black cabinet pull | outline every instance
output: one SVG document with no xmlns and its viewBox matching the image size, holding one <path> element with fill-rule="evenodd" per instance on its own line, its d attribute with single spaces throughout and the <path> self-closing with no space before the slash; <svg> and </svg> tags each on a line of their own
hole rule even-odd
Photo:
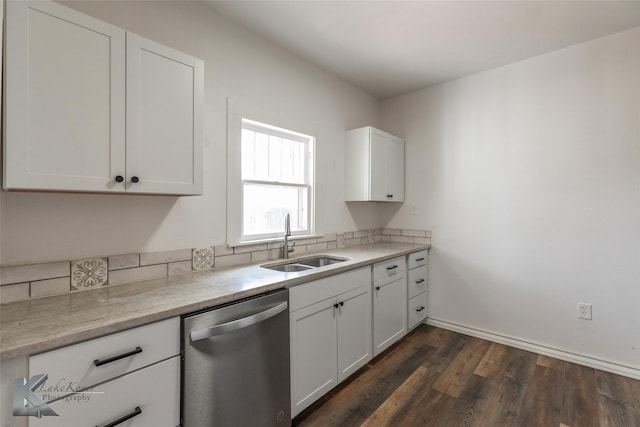
<svg viewBox="0 0 640 427">
<path fill-rule="evenodd" d="M 336 309 L 339 307 L 339 304 L 337 303 L 332 306 Z"/>
<path fill-rule="evenodd" d="M 344 306 L 344 302 L 342 300 L 339 304 L 340 306 Z"/>
<path fill-rule="evenodd" d="M 139 178 L 136 176 L 132 176 L 131 178 L 131 182 L 133 183 L 137 183 L 139 182 Z"/>
<path fill-rule="evenodd" d="M 104 359 L 95 359 L 93 362 L 96 367 L 116 361 L 124 358 L 132 356 L 136 354 L 142 353 L 142 348 L 138 346 L 133 350 L 119 355 Z"/>
<path fill-rule="evenodd" d="M 377 291 L 378 291 L 382 288 L 380 286 L 376 286 L 375 289 Z"/>
<path fill-rule="evenodd" d="M 421 262 L 425 260 L 425 258 L 421 257 L 422 258 L 418 258 L 417 257 L 416 262 Z"/>
<path fill-rule="evenodd" d="M 425 281 L 424 279 L 419 279 L 418 281 L 417 279 L 415 283 L 418 284 L 419 284 Z"/>
<path fill-rule="evenodd" d="M 387 194 L 387 196 L 385 197 L 389 198 L 393 198 L 393 195 L 391 194 Z"/>
<path fill-rule="evenodd" d="M 392 270 L 398 268 L 398 266 L 396 265 L 391 266 L 386 268 L 388 270 Z"/>
<path fill-rule="evenodd" d="M 119 183 L 123 182 L 124 181 L 124 177 L 120 175 L 118 175 L 115 177 L 115 181 Z"/>
<path fill-rule="evenodd" d="M 142 413 L 141 408 L 138 406 L 130 413 L 119 418 L 109 423 L 102 426 L 95 426 L 98 427 L 114 427 Z"/>
<path fill-rule="evenodd" d="M 424 309 L 426 308 L 423 306 L 420 307 L 415 310 L 418 312 L 425 310 Z"/>
</svg>

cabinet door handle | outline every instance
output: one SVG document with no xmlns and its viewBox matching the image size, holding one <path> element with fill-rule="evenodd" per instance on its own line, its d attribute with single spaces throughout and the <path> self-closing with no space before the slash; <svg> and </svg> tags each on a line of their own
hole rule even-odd
<svg viewBox="0 0 640 427">
<path fill-rule="evenodd" d="M 131 182 L 133 183 L 137 183 L 139 182 L 139 178 L 136 176 L 132 176 L 131 178 Z"/>
<path fill-rule="evenodd" d="M 385 269 L 390 270 L 397 269 L 398 267 L 397 265 L 393 265 L 393 266 L 388 267 Z"/>
<path fill-rule="evenodd" d="M 424 309 L 426 308 L 423 306 L 420 307 L 415 310 L 418 312 L 425 310 Z"/>
<path fill-rule="evenodd" d="M 421 278 L 421 279 L 416 280 L 415 283 L 418 284 L 419 284 L 425 281 L 425 280 Z"/>
<path fill-rule="evenodd" d="M 344 306 L 344 301 L 341 301 L 339 304 L 341 307 Z"/>
<path fill-rule="evenodd" d="M 425 258 L 421 257 L 422 258 L 418 258 L 417 257 L 416 262 L 421 262 L 425 260 Z"/>
<path fill-rule="evenodd" d="M 118 175 L 115 177 L 115 181 L 119 183 L 123 182 L 124 181 L 124 177 L 120 175 Z"/>
<path fill-rule="evenodd" d="M 376 286 L 375 289 L 376 291 L 380 291 L 381 287 L 380 286 Z"/>
<path fill-rule="evenodd" d="M 102 426 L 95 426 L 98 427 L 114 427 L 142 413 L 142 409 L 138 406 L 131 412 L 109 423 Z"/>
<path fill-rule="evenodd" d="M 136 354 L 142 353 L 142 348 L 138 346 L 133 350 L 119 355 L 104 359 L 95 359 L 93 362 L 96 367 L 116 361 L 125 358 L 132 356 Z"/>
<path fill-rule="evenodd" d="M 338 305 L 340 304 L 336 303 L 333 305 L 334 309 L 336 309 L 340 306 Z"/>
<path fill-rule="evenodd" d="M 393 198 L 393 195 L 391 194 L 387 194 L 387 196 L 385 197 L 389 198 Z"/>
</svg>

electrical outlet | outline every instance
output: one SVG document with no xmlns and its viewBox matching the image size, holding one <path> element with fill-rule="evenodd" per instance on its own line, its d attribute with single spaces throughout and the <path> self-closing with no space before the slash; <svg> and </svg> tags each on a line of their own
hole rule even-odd
<svg viewBox="0 0 640 427">
<path fill-rule="evenodd" d="M 580 303 L 579 301 L 578 306 L 578 317 L 582 319 L 591 320 L 592 320 L 592 305 L 588 303 Z"/>
</svg>

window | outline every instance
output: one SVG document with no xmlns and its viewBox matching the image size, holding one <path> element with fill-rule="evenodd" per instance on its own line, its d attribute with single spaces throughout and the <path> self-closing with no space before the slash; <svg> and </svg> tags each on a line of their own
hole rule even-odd
<svg viewBox="0 0 640 427">
<path fill-rule="evenodd" d="M 307 235 L 313 232 L 313 168 L 314 138 L 309 136 L 246 119 L 242 119 L 241 144 L 241 232 L 240 241 L 250 241 L 283 236 L 286 213 L 290 214 L 292 235 Z"/>
</svg>

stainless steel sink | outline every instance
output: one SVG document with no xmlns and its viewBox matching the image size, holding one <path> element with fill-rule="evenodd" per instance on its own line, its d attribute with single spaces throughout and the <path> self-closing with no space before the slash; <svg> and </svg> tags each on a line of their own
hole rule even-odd
<svg viewBox="0 0 640 427">
<path fill-rule="evenodd" d="M 287 272 L 298 272 L 330 265 L 346 261 L 346 258 L 341 258 L 324 255 L 321 256 L 309 257 L 308 258 L 291 260 L 290 262 L 286 263 L 269 264 L 263 265 L 261 267 L 278 271 Z"/>
<path fill-rule="evenodd" d="M 315 267 L 321 267 L 345 261 L 345 259 L 332 257 L 322 256 L 324 257 L 316 257 L 298 261 L 298 263 L 303 265 Z"/>
<path fill-rule="evenodd" d="M 261 266 L 261 267 L 284 272 L 297 272 L 312 269 L 313 267 L 296 263 L 291 264 L 271 265 L 265 265 Z"/>
</svg>

